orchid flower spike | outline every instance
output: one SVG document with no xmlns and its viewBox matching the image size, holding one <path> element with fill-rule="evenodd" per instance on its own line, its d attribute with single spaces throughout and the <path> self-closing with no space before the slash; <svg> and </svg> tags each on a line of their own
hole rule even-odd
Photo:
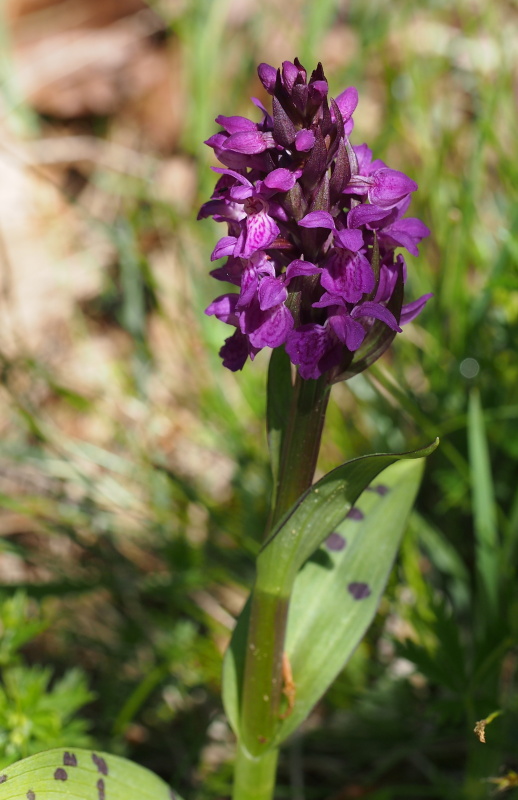
<svg viewBox="0 0 518 800">
<path fill-rule="evenodd" d="M 199 218 L 209 217 L 227 224 L 227 233 L 217 244 L 211 259 L 227 259 L 211 273 L 216 279 L 232 283 L 238 291 L 218 296 L 205 312 L 236 328 L 220 350 L 224 365 L 235 372 L 264 347 L 283 347 L 303 379 L 316 379 L 326 373 L 330 383 L 351 377 L 371 365 L 387 348 L 402 325 L 417 317 L 431 295 L 427 295 L 403 305 L 406 263 L 398 247 L 418 256 L 418 243 L 431 232 L 421 220 L 405 216 L 417 184 L 406 175 L 375 159 L 367 145 L 352 146 L 349 140 L 359 93 L 351 86 L 335 98 L 328 98 L 328 85 L 320 63 L 309 78 L 297 58 L 278 69 L 263 63 L 258 68 L 259 79 L 272 98 L 271 114 L 256 100 L 263 117 L 259 123 L 240 116 L 216 118 L 222 129 L 207 141 L 222 165 L 212 198 L 200 208 Z"/>
</svg>

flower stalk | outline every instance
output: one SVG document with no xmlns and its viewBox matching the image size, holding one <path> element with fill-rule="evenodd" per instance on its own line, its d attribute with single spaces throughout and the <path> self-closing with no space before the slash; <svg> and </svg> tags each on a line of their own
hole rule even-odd
<svg viewBox="0 0 518 800">
<path fill-rule="evenodd" d="M 269 536 L 277 524 L 312 483 L 319 454 L 321 439 L 330 392 L 330 388 L 325 377 L 315 380 L 305 381 L 297 372 L 293 391 L 291 405 L 281 451 L 278 476 L 274 494 L 275 501 L 271 509 L 266 535 Z"/>
<path fill-rule="evenodd" d="M 258 792 L 259 780 L 264 781 L 264 794 L 252 796 L 267 800 L 273 790 L 277 757 L 274 739 L 282 717 L 283 677 L 283 660 L 291 587 L 287 587 L 281 575 L 275 576 L 271 570 L 264 576 L 259 569 L 252 594 L 242 694 L 239 752 L 235 781 L 234 800 L 244 800 L 251 784 L 254 792 Z M 312 484 L 318 456 L 330 389 L 325 378 L 306 381 L 296 374 L 287 425 L 280 454 L 277 484 L 272 496 L 272 506 L 266 532 L 267 538 L 298 499 Z M 265 778 L 270 768 L 272 773 L 270 781 Z M 246 774 L 245 789 L 240 788 Z"/>
<path fill-rule="evenodd" d="M 272 797 L 275 789 L 275 780 L 278 755 L 278 749 L 273 749 L 259 757 L 252 757 L 240 741 L 237 749 L 234 774 L 233 800 L 266 800 Z"/>
</svg>

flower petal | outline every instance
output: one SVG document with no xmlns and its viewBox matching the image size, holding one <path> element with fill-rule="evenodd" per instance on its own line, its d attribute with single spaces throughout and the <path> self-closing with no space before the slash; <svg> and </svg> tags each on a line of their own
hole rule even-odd
<svg viewBox="0 0 518 800">
<path fill-rule="evenodd" d="M 283 168 L 279 168 L 274 170 L 265 177 L 264 184 L 271 189 L 276 189 L 280 191 L 289 191 L 294 185 L 296 181 L 296 175 L 290 170 Z"/>
<path fill-rule="evenodd" d="M 350 229 L 343 229 L 345 230 L 336 231 L 334 238 L 338 246 L 345 248 L 353 252 L 357 252 L 362 248 L 364 244 L 362 232 L 356 229 L 348 230 Z"/>
<path fill-rule="evenodd" d="M 240 296 L 235 293 L 230 293 L 218 297 L 209 305 L 205 311 L 205 315 L 215 315 L 220 320 L 229 324 L 237 325 L 237 318 L 235 313 L 237 302 Z"/>
<path fill-rule="evenodd" d="M 273 94 L 275 87 L 276 82 L 277 70 L 272 66 L 263 62 L 259 65 L 257 70 L 259 78 L 264 87 L 269 94 Z"/>
<path fill-rule="evenodd" d="M 243 263 L 241 259 L 229 257 L 224 265 L 215 269 L 210 272 L 211 276 L 218 280 L 228 282 L 240 287 L 243 270 Z"/>
<path fill-rule="evenodd" d="M 237 303 L 237 308 L 241 310 L 248 307 L 250 304 L 255 299 L 257 291 L 258 283 L 257 270 L 251 265 L 249 263 L 243 271 L 241 278 L 241 289 L 238 302 Z"/>
<path fill-rule="evenodd" d="M 282 280 L 280 278 L 270 277 L 267 276 L 260 281 L 258 288 L 258 297 L 261 310 L 266 310 L 282 303 L 287 299 L 287 291 Z"/>
<path fill-rule="evenodd" d="M 238 206 L 234 203 L 227 200 L 212 199 L 208 201 L 201 207 L 197 217 L 198 220 L 212 216 L 217 221 L 238 221 L 244 218 L 245 214 L 242 207 Z"/>
<path fill-rule="evenodd" d="M 227 138 L 224 144 L 224 149 L 243 154 L 258 154 L 263 152 L 270 147 L 274 147 L 275 143 L 271 134 L 258 131 L 243 131 L 231 135 Z"/>
<path fill-rule="evenodd" d="M 244 202 L 244 200 L 252 196 L 254 191 L 253 187 L 251 186 L 238 185 L 231 188 L 229 194 L 233 201 L 238 202 Z"/>
<path fill-rule="evenodd" d="M 344 122 L 346 122 L 352 115 L 358 104 L 358 90 L 354 87 L 349 87 L 336 97 L 335 100 L 341 112 Z"/>
<path fill-rule="evenodd" d="M 335 223 L 334 219 L 330 213 L 326 211 L 314 211 L 305 216 L 298 222 L 299 226 L 307 228 L 327 228 L 333 230 L 335 229 Z"/>
<path fill-rule="evenodd" d="M 387 216 L 390 212 L 386 209 L 380 207 L 376 205 L 372 204 L 361 203 L 349 211 L 347 217 L 347 226 L 352 229 L 360 227 L 364 225 L 368 225 L 374 222 L 378 222 Z"/>
<path fill-rule="evenodd" d="M 402 332 L 393 314 L 385 307 L 376 302 L 368 301 L 357 306 L 352 310 L 351 315 L 353 318 L 362 317 L 373 317 L 382 321 L 392 329 L 398 332 Z"/>
<path fill-rule="evenodd" d="M 224 344 L 218 353 L 223 360 L 222 365 L 234 372 L 242 369 L 250 353 L 250 347 L 248 342 L 248 338 L 237 329 L 232 336 L 226 339 Z"/>
<path fill-rule="evenodd" d="M 383 235 L 391 240 L 397 245 L 404 246 L 413 256 L 418 256 L 419 252 L 417 246 L 421 240 L 430 234 L 428 227 L 420 220 L 416 218 L 405 218 L 396 221 L 382 230 Z"/>
<path fill-rule="evenodd" d="M 326 327 L 315 324 L 306 324 L 292 331 L 287 338 L 285 349 L 292 363 L 298 366 L 301 377 L 306 380 L 319 378 L 323 371 L 319 367 L 319 362 L 333 345 Z"/>
<path fill-rule="evenodd" d="M 308 98 L 314 102 L 321 103 L 327 95 L 328 91 L 328 84 L 326 80 L 317 80 L 309 83 L 308 88 Z"/>
<path fill-rule="evenodd" d="M 282 64 L 282 68 L 281 73 L 284 86 L 290 95 L 294 85 L 299 75 L 299 70 L 296 65 L 289 61 L 284 61 Z"/>
<path fill-rule="evenodd" d="M 344 132 L 345 136 L 349 137 L 352 132 L 354 128 L 354 121 L 352 117 L 351 118 L 347 120 L 344 124 Z"/>
<path fill-rule="evenodd" d="M 225 236 L 220 239 L 216 245 L 211 255 L 211 261 L 214 261 L 222 257 L 229 256 L 233 255 L 237 240 L 236 237 L 230 236 Z"/>
<path fill-rule="evenodd" d="M 322 308 L 326 307 L 333 306 L 345 307 L 345 303 L 344 299 L 340 295 L 332 294 L 325 292 L 324 293 L 317 302 L 313 303 L 312 306 L 316 308 Z"/>
<path fill-rule="evenodd" d="M 344 312 L 333 315 L 328 318 L 329 324 L 338 338 L 342 341 L 351 352 L 358 350 L 364 340 L 366 333 L 364 327 L 347 313 Z"/>
<path fill-rule="evenodd" d="M 253 188 L 253 184 L 246 177 L 235 170 L 218 167 L 211 167 L 211 170 L 217 173 L 230 176 L 237 180 L 245 186 Z"/>
<path fill-rule="evenodd" d="M 370 293 L 374 289 L 375 277 L 371 266 L 367 258 L 360 253 L 352 256 L 346 251 L 339 249 L 335 249 L 328 259 L 322 273 L 321 284 L 328 292 L 342 296 L 348 302 L 357 303 L 365 293 Z"/>
<path fill-rule="evenodd" d="M 392 296 L 398 279 L 398 275 L 404 271 L 392 265 L 382 264 L 380 269 L 379 280 L 374 299 L 374 302 L 388 302 Z"/>
<path fill-rule="evenodd" d="M 245 131 L 256 131 L 258 126 L 253 121 L 241 116 L 235 116 L 227 117 L 220 114 L 215 120 L 215 122 L 225 129 L 230 134 Z"/>
<path fill-rule="evenodd" d="M 295 139 L 295 147 L 298 152 L 306 152 L 310 150 L 313 146 L 315 142 L 315 135 L 313 130 L 302 129 L 297 132 Z"/>
<path fill-rule="evenodd" d="M 372 162 L 373 153 L 366 143 L 361 145 L 353 146 L 353 150 L 357 158 L 359 171 L 359 174 L 366 176 L 370 175 L 370 166 Z"/>
<path fill-rule="evenodd" d="M 403 173 L 386 167 L 379 168 L 372 174 L 373 184 L 369 187 L 368 194 L 370 202 L 378 205 L 382 207 L 388 208 L 396 204 L 411 192 L 416 191 L 418 187 L 416 183 Z"/>
<path fill-rule="evenodd" d="M 433 295 L 433 293 L 427 293 L 419 298 L 419 299 L 403 306 L 401 310 L 400 321 L 400 325 L 406 324 L 416 318 L 420 314 L 427 302 Z"/>
<path fill-rule="evenodd" d="M 288 266 L 285 273 L 285 284 L 289 283 L 294 278 L 298 276 L 308 276 L 320 273 L 322 269 L 311 262 L 298 259 L 294 259 Z"/>
<path fill-rule="evenodd" d="M 283 303 L 278 306 L 262 313 L 262 320 L 259 326 L 253 331 L 249 333 L 249 339 L 251 344 L 255 347 L 261 348 L 266 346 L 273 348 L 278 347 L 284 344 L 293 327 L 293 318 L 290 311 Z"/>
<path fill-rule="evenodd" d="M 234 255 L 247 258 L 256 251 L 267 249 L 273 242 L 279 234 L 280 230 L 274 220 L 263 210 L 257 213 L 248 215 L 246 219 L 246 227 L 242 236 L 239 237 Z"/>
</svg>

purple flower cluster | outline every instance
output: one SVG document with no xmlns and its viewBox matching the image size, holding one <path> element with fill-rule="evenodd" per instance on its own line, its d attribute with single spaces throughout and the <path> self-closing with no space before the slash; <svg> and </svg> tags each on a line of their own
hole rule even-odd
<svg viewBox="0 0 518 800">
<path fill-rule="evenodd" d="M 352 146 L 349 141 L 358 95 L 355 87 L 348 88 L 335 99 L 328 97 L 328 85 L 320 63 L 308 81 L 304 67 L 297 61 L 284 63 L 279 71 L 264 63 L 258 67 L 259 79 L 273 99 L 271 116 L 258 99 L 252 100 L 262 113 L 261 123 L 239 116 L 216 118 L 223 130 L 206 141 L 225 168 L 213 168 L 220 176 L 210 201 L 202 206 L 198 218 L 210 217 L 227 224 L 229 233 L 216 244 L 211 259 L 227 258 L 226 263 L 210 272 L 216 279 L 236 285 L 240 291 L 219 296 L 205 311 L 237 329 L 220 350 L 224 365 L 235 372 L 264 347 L 276 348 L 282 345 L 303 379 L 315 379 L 328 372 L 330 381 L 342 380 L 363 370 L 383 353 L 403 324 L 418 316 L 430 295 L 403 306 L 403 288 L 406 278 L 405 259 L 394 251 L 401 247 L 418 256 L 417 245 L 430 231 L 419 219 L 405 216 L 417 184 L 402 173 L 373 158 L 368 145 Z"/>
</svg>

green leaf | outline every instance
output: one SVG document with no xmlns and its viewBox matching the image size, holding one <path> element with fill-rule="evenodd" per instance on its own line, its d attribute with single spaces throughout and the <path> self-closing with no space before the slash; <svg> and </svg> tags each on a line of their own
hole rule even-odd
<svg viewBox="0 0 518 800">
<path fill-rule="evenodd" d="M 301 617 L 300 605 L 306 605 L 311 613 L 315 609 L 314 624 L 317 630 L 328 630 L 327 622 L 336 608 L 335 579 L 343 586 L 361 580 L 360 569 L 368 569 L 366 576 L 371 586 L 371 596 L 359 602 L 345 595 L 344 602 L 349 602 L 352 616 L 346 615 L 347 625 L 354 623 L 353 632 L 356 637 L 343 634 L 346 650 L 337 649 L 338 657 L 327 654 L 323 661 L 330 660 L 330 672 L 325 668 L 318 680 L 318 691 L 310 690 L 302 676 L 304 669 L 313 672 L 310 663 L 297 669 L 297 708 L 281 727 L 292 731 L 291 719 L 303 719 L 342 667 L 370 623 L 390 570 L 408 512 L 413 502 L 422 471 L 422 462 L 417 462 L 400 481 L 395 481 L 394 488 L 382 498 L 374 493 L 368 493 L 366 503 L 380 497 L 385 511 L 374 510 L 361 525 L 355 520 L 344 521 L 347 514 L 362 492 L 385 468 L 403 459 L 420 459 L 433 451 L 437 445 L 437 441 L 428 447 L 411 453 L 367 456 L 348 462 L 329 473 L 306 492 L 293 507 L 265 545 L 258 558 L 257 586 L 263 591 L 281 597 L 289 597 L 294 589 L 294 604 L 290 609 L 288 624 L 288 648 L 294 640 L 294 632 L 308 623 L 309 617 Z M 223 681 L 223 698 L 227 715 L 235 732 L 239 735 L 240 700 L 250 608 L 248 602 L 239 619 L 224 660 Z M 365 529 L 365 538 L 359 536 L 355 545 L 353 540 L 340 558 L 326 558 L 326 568 L 313 575 L 310 562 L 299 571 L 326 538 L 343 524 L 353 533 Z M 293 658 L 299 659 L 299 647 L 304 651 L 307 641 L 312 648 L 317 639 L 306 639 L 302 633 L 296 649 L 292 649 Z M 336 573 L 342 562 L 346 557 L 347 573 Z M 386 520 L 392 521 L 394 530 L 385 531 Z M 309 574 L 313 582 L 309 588 L 305 585 Z M 305 709 L 299 714 L 298 705 L 303 703 Z M 362 543 L 376 541 L 367 547 Z M 327 581 L 332 588 L 326 590 Z M 340 616 L 345 607 L 340 606 Z M 380 552 L 384 554 L 380 564 Z"/>
<path fill-rule="evenodd" d="M 244 672 L 247 640 L 251 605 L 249 597 L 239 617 L 229 645 L 225 653 L 223 664 L 222 683 L 222 696 L 224 707 L 229 723 L 235 733 L 239 738 L 240 702 L 241 690 Z"/>
<path fill-rule="evenodd" d="M 181 800 L 177 794 L 172 792 L 168 785 L 152 772 L 126 759 L 108 754 L 75 748 L 68 750 L 60 748 L 43 752 L 20 761 L 2 770 L 0 774 L 0 800 L 56 800 L 61 797 L 71 800 Z"/>
<path fill-rule="evenodd" d="M 295 688 L 295 703 L 292 711 L 283 722 L 277 737 L 278 744 L 298 727 L 343 668 L 368 629 L 376 612 L 396 555 L 422 476 L 424 459 L 398 462 L 382 472 L 383 496 L 374 491 L 364 492 L 355 507 L 355 514 L 364 519 L 349 518 L 337 527 L 328 543 L 306 564 L 297 577 L 291 601 L 285 649 L 291 666 Z"/>
<path fill-rule="evenodd" d="M 284 518 L 265 544 L 257 560 L 257 583 L 263 591 L 280 596 L 289 596 L 297 572 L 322 542 L 345 518 L 352 505 L 367 486 L 383 469 L 400 460 L 421 458 L 430 454 L 437 446 L 438 440 L 426 448 L 402 454 L 376 454 L 352 460 L 331 471 L 304 493 Z"/>
<path fill-rule="evenodd" d="M 498 590 L 500 579 L 500 552 L 497 529 L 496 508 L 489 452 L 480 397 L 476 389 L 470 392 L 468 415 L 468 435 L 470 474 L 476 544 L 476 559 L 478 572 L 484 594 L 484 600 L 490 613 L 488 617 L 494 619 L 498 610 Z"/>
</svg>

